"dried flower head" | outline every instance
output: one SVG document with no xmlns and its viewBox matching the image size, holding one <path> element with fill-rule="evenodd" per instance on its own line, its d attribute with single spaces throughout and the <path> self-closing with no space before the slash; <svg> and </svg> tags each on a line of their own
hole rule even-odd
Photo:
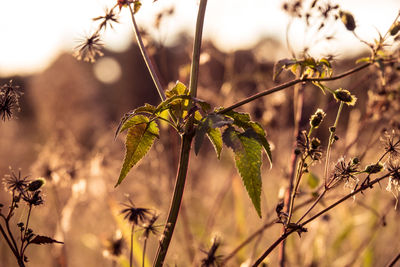
<svg viewBox="0 0 400 267">
<path fill-rule="evenodd" d="M 388 132 L 385 132 L 383 140 L 384 148 L 387 154 L 388 152 L 389 156 L 391 159 L 399 157 L 400 153 L 400 139 L 396 134 L 394 130 L 391 130 L 393 131 L 389 134 Z"/>
<path fill-rule="evenodd" d="M 41 195 L 41 191 L 39 190 L 33 192 L 29 191 L 26 191 L 25 194 L 22 195 L 22 199 L 26 202 L 27 202 L 28 205 L 33 206 L 31 205 L 36 206 L 40 205 L 44 203 L 43 199 Z"/>
<path fill-rule="evenodd" d="M 217 250 L 221 244 L 221 242 L 219 238 L 215 237 L 212 240 L 212 244 L 209 250 L 207 251 L 201 251 L 208 255 L 207 256 L 201 260 L 201 267 L 221 266 L 221 263 L 222 255 L 216 255 Z"/>
<path fill-rule="evenodd" d="M 149 220 L 142 225 L 143 231 L 144 229 L 143 236 L 147 240 L 151 233 L 152 234 L 157 235 L 158 233 L 157 225 L 155 225 L 155 223 L 159 217 L 159 215 L 155 214 L 149 219 Z"/>
<path fill-rule="evenodd" d="M 124 246 L 124 240 L 122 236 L 122 234 L 120 230 L 118 230 L 114 235 L 105 242 L 105 247 L 107 248 L 103 251 L 103 255 L 106 257 L 118 257 L 122 254 L 122 250 Z"/>
<path fill-rule="evenodd" d="M 13 85 L 13 81 L 11 79 L 9 82 L 0 87 L 0 116 L 3 121 L 8 120 L 12 117 L 13 113 L 20 110 L 19 105 L 19 98 L 21 94 L 19 90 L 19 86 Z"/>
<path fill-rule="evenodd" d="M 147 219 L 147 215 L 150 214 L 150 210 L 145 208 L 136 208 L 132 201 L 130 200 L 129 199 L 129 204 L 124 204 L 127 208 L 124 209 L 120 212 L 126 216 L 124 218 L 128 220 L 131 223 L 137 225 L 140 223 L 138 222 L 145 222 Z"/>
<path fill-rule="evenodd" d="M 398 161 L 389 161 L 387 165 L 387 169 L 390 174 L 388 184 L 386 188 L 386 190 L 392 193 L 396 200 L 395 209 L 397 209 L 399 192 L 400 192 L 400 162 Z"/>
<path fill-rule="evenodd" d="M 364 173 L 365 172 L 369 174 L 373 174 L 378 173 L 381 171 L 382 171 L 383 167 L 384 167 L 382 163 L 378 163 L 374 164 L 371 164 L 365 167 Z"/>
<path fill-rule="evenodd" d="M 12 172 L 8 175 L 5 175 L 5 185 L 8 191 L 15 193 L 15 191 L 19 191 L 17 192 L 21 193 L 25 192 L 28 186 L 30 181 L 28 179 L 29 176 L 24 176 L 24 178 L 21 174 L 21 170 L 18 171 L 18 175 L 16 175 L 14 171 L 10 168 L 10 172 Z"/>
<path fill-rule="evenodd" d="M 99 56 L 103 56 L 104 54 L 100 51 L 103 47 L 103 43 L 101 41 L 100 36 L 98 32 L 95 33 L 89 37 L 85 38 L 84 42 L 77 46 L 76 49 L 78 49 L 74 54 L 75 57 L 79 60 L 84 60 L 84 61 L 93 63 L 94 62 L 97 55 Z"/>
<path fill-rule="evenodd" d="M 298 137 L 297 142 L 297 147 L 298 145 L 297 151 L 301 153 L 306 157 L 310 157 L 312 160 L 316 161 L 320 160 L 322 156 L 322 152 L 320 148 L 321 143 L 319 139 L 315 137 L 311 139 L 310 139 L 305 131 L 302 131 Z"/>
<path fill-rule="evenodd" d="M 359 180 L 355 175 L 360 172 L 359 167 L 359 162 L 358 158 L 354 158 L 347 162 L 346 161 L 344 157 L 343 157 L 339 159 L 334 168 L 333 178 L 336 182 L 336 183 L 344 181 L 345 183 L 345 187 L 349 188 L 354 189 L 357 184 L 358 184 Z"/>
<path fill-rule="evenodd" d="M 341 101 L 350 106 L 354 106 L 357 100 L 357 99 L 355 95 L 351 95 L 351 93 L 347 90 L 340 88 L 334 91 L 334 96 L 337 101 Z"/>
<path fill-rule="evenodd" d="M 119 23 L 117 13 L 116 15 L 115 10 L 114 8 L 110 9 L 107 8 L 104 10 L 105 14 L 104 16 L 100 16 L 92 19 L 94 20 L 92 21 L 101 21 L 100 25 L 99 26 L 99 31 L 104 28 L 105 31 L 108 25 L 112 28 L 113 28 L 112 22 L 113 23 Z"/>
<path fill-rule="evenodd" d="M 311 116 L 310 120 L 310 124 L 312 128 L 318 128 L 322 121 L 326 115 L 326 114 L 323 110 L 318 108 L 316 112 Z"/>
</svg>

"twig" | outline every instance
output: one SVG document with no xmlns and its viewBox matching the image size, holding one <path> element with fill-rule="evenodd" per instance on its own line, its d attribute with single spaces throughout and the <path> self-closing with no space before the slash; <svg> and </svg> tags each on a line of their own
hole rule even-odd
<svg viewBox="0 0 400 267">
<path fill-rule="evenodd" d="M 155 69 L 148 54 L 142 39 L 134 16 L 134 12 L 131 6 L 129 5 L 128 5 L 130 10 L 132 22 L 134 27 L 134 31 L 140 50 L 150 74 L 156 87 L 158 94 L 163 102 L 166 98 L 165 94 L 163 90 L 162 86 Z"/>
</svg>

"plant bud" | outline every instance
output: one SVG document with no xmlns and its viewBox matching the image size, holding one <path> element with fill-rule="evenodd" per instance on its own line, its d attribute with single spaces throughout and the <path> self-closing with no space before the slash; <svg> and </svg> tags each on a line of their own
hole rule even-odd
<svg viewBox="0 0 400 267">
<path fill-rule="evenodd" d="M 365 170 L 364 171 L 369 174 L 372 174 L 380 172 L 383 168 L 383 165 L 380 163 L 376 163 L 378 164 L 373 164 L 366 166 Z"/>
<path fill-rule="evenodd" d="M 351 31 L 355 31 L 354 30 L 356 27 L 355 21 L 353 15 L 351 13 L 343 11 L 340 11 L 339 14 L 341 19 L 347 30 Z"/>
<path fill-rule="evenodd" d="M 321 144 L 320 140 L 317 138 L 313 138 L 311 142 L 311 145 L 312 149 L 317 149 Z"/>
<path fill-rule="evenodd" d="M 43 178 L 39 178 L 35 180 L 30 183 L 29 182 L 28 189 L 28 190 L 34 192 L 32 191 L 36 191 L 40 188 L 45 184 L 45 179 Z"/>
<path fill-rule="evenodd" d="M 400 30 L 400 23 L 398 20 L 397 22 L 393 24 L 390 30 L 390 35 L 395 36 Z"/>
<path fill-rule="evenodd" d="M 322 109 L 317 109 L 317 110 L 314 115 L 312 115 L 310 119 L 310 123 L 311 127 L 316 128 L 318 128 L 326 114 Z"/>
</svg>

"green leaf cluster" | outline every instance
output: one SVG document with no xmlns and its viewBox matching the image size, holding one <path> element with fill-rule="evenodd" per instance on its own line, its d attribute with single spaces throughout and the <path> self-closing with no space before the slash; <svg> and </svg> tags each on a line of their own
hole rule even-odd
<svg viewBox="0 0 400 267">
<path fill-rule="evenodd" d="M 214 147 L 219 159 L 222 148 L 222 144 L 233 150 L 235 163 L 250 198 L 259 216 L 261 217 L 261 196 L 262 182 L 261 178 L 262 152 L 263 148 L 270 162 L 272 162 L 272 156 L 269 144 L 267 140 L 265 131 L 259 123 L 252 121 L 249 114 L 233 111 L 229 111 L 223 114 L 219 114 L 218 110 L 205 116 L 198 123 L 195 138 L 195 153 L 198 154 L 206 135 Z"/>
</svg>

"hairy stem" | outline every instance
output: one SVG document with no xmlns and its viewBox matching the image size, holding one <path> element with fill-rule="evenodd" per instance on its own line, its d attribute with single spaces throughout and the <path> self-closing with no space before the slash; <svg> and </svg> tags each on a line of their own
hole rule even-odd
<svg viewBox="0 0 400 267">
<path fill-rule="evenodd" d="M 134 12 L 131 6 L 129 4 L 129 7 L 131 15 L 132 23 L 133 23 L 135 36 L 142 55 L 144 59 L 146 65 L 148 69 L 154 83 L 156 87 L 158 94 L 163 102 L 166 98 L 165 94 L 162 87 L 161 83 L 159 79 L 155 68 L 152 63 L 149 55 L 146 49 L 140 34 L 139 28 L 138 27 L 134 16 Z"/>
<path fill-rule="evenodd" d="M 163 233 L 163 237 L 158 248 L 157 255 L 155 260 L 153 266 L 158 267 L 163 266 L 164 262 L 173 233 L 176 223 L 182 199 L 188 168 L 191 144 L 193 138 L 193 134 L 184 134 L 182 137 L 182 141 L 180 159 L 179 166 L 174 192 L 173 198 L 171 204 L 167 221 Z"/>
</svg>

